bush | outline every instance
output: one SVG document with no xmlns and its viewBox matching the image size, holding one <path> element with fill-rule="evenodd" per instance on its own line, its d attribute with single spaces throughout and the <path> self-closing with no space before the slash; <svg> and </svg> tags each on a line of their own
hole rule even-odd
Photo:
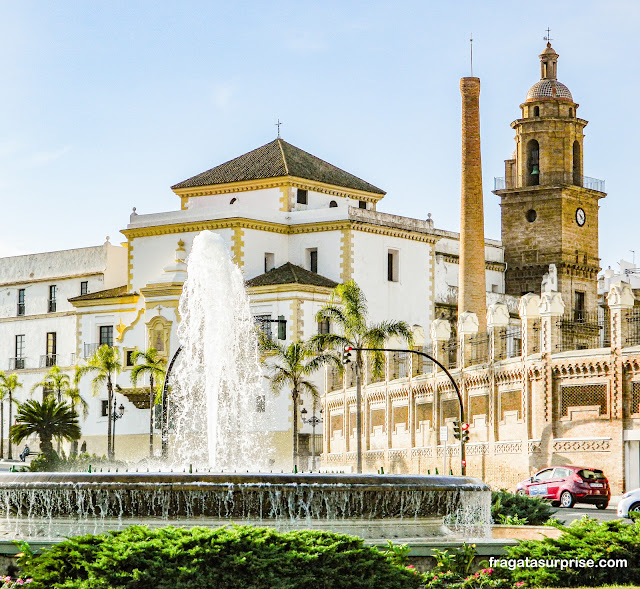
<svg viewBox="0 0 640 589">
<path fill-rule="evenodd" d="M 122 467 L 123 469 L 127 466 L 127 462 L 110 461 L 104 456 L 100 457 L 96 455 L 82 454 L 78 455 L 72 454 L 67 457 L 63 452 L 59 455 L 55 452 L 52 454 L 41 454 L 34 458 L 27 469 L 32 472 L 87 472 L 90 465 L 94 471 L 101 467 L 108 466 L 114 468 Z"/>
<path fill-rule="evenodd" d="M 122 531 L 71 538 L 56 545 L 39 555 L 33 555 L 27 549 L 19 561 L 24 574 L 33 578 L 32 589 L 173 589 L 180 587 L 235 589 L 309 589 L 369 589 L 373 588 L 416 589 L 420 586 L 420 576 L 406 568 L 393 564 L 375 548 L 365 546 L 361 539 L 327 532 L 307 531 L 281 533 L 272 529 L 247 526 L 231 526 L 217 529 L 195 528 L 188 530 L 172 527 L 151 530 L 142 526 L 132 526 Z"/>
<path fill-rule="evenodd" d="M 523 496 L 507 492 L 506 490 L 492 491 L 492 499 L 491 514 L 494 522 L 502 523 L 503 519 L 511 517 L 511 521 L 520 524 L 525 523 L 529 525 L 540 525 L 545 523 L 553 514 L 553 510 L 549 504 L 543 500 L 536 497 Z"/>
<path fill-rule="evenodd" d="M 528 566 L 523 561 L 511 573 L 512 579 L 517 582 L 525 582 L 529 586 L 555 586 L 568 587 L 634 583 L 640 582 L 640 520 L 630 525 L 620 520 L 608 521 L 593 520 L 586 516 L 566 526 L 553 524 L 564 532 L 557 540 L 548 538 L 538 541 L 522 541 L 519 545 L 506 548 L 506 559 L 565 560 L 578 559 L 594 561 L 595 566 L 574 566 L 567 568 L 545 566 L 541 568 Z M 621 559 L 626 560 L 627 565 L 599 567 L 598 563 L 602 560 L 613 561 Z"/>
</svg>

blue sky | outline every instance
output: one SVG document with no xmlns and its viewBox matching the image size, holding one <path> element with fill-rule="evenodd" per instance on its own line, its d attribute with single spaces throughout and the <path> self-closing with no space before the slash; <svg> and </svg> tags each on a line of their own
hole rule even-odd
<svg viewBox="0 0 640 589">
<path fill-rule="evenodd" d="M 460 77 L 469 75 L 469 35 L 474 36 L 474 73 L 481 78 L 481 114 L 486 236 L 500 238 L 500 207 L 491 191 L 494 176 L 503 176 L 503 161 L 515 148 L 510 122 L 517 117 L 528 88 L 539 79 L 538 57 L 547 25 L 559 56 L 559 77 L 580 104 L 579 115 L 587 119 L 584 174 L 605 180 L 609 196 L 600 203 L 600 249 L 603 268 L 640 249 L 637 233 L 636 138 L 640 133 L 634 100 L 639 96 L 640 1 L 562 1 L 542 5 L 512 1 L 244 1 L 66 1 L 0 0 L 0 191 L 3 215 L 0 256 L 102 244 L 106 235 L 118 243 L 133 206 L 141 213 L 178 209 L 179 201 L 169 186 L 270 141 L 276 136 L 275 121 L 280 117 L 282 138 L 388 191 L 378 209 L 424 219 L 430 211 L 438 228 L 458 230 L 460 179 Z"/>
</svg>

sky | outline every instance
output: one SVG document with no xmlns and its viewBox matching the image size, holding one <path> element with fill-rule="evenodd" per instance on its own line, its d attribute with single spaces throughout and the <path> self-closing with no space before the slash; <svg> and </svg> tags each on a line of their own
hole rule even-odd
<svg viewBox="0 0 640 589">
<path fill-rule="evenodd" d="M 564 1 L 535 5 L 517 0 L 381 1 L 326 0 L 320 1 L 59 0 L 55 2 L 0 0 L 0 256 L 99 245 L 108 237 L 119 244 L 133 206 L 141 214 L 179 209 L 180 202 L 169 186 L 274 140 L 278 118 L 285 140 L 387 191 L 377 210 L 423 219 L 431 212 L 436 228 L 459 231 L 461 78 L 470 75 L 469 38 L 473 35 L 473 74 L 481 77 L 481 131 L 486 237 L 500 239 L 500 199 L 491 193 L 494 176 L 504 176 L 504 163 L 515 147 L 510 123 L 517 118 L 529 87 L 539 79 L 539 58 L 548 26 L 559 58 L 558 79 L 568 86 L 579 105 L 578 116 L 587 119 L 583 174 L 605 180 L 608 197 L 600 202 L 600 252 L 603 268 L 640 254 L 636 212 L 635 161 L 640 126 L 634 101 L 640 94 L 640 3 L 636 0 Z"/>
</svg>

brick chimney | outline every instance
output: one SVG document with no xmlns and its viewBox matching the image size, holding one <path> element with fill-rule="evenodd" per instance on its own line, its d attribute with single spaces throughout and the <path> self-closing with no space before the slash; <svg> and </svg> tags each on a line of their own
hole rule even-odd
<svg viewBox="0 0 640 589">
<path fill-rule="evenodd" d="M 461 221 L 459 263 L 458 302 L 458 316 L 464 312 L 476 313 L 479 323 L 479 332 L 486 332 L 486 289 L 485 266 L 483 201 L 480 138 L 479 107 L 480 79 L 476 77 L 466 77 L 461 79 L 460 86 L 462 97 L 462 172 L 461 195 Z"/>
</svg>

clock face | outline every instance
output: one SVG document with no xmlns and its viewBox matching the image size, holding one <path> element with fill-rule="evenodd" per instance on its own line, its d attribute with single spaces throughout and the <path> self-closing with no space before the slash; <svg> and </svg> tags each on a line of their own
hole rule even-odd
<svg viewBox="0 0 640 589">
<path fill-rule="evenodd" d="M 581 227 L 585 224 L 586 219 L 586 215 L 583 209 L 581 208 L 577 208 L 575 216 L 577 224 Z"/>
</svg>

